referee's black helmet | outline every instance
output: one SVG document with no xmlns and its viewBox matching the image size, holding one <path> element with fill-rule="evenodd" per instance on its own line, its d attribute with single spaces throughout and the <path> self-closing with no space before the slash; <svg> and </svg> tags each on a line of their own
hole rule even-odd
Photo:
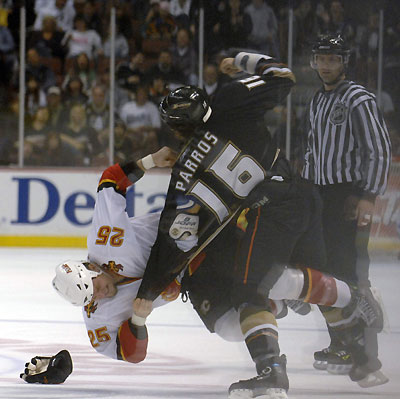
<svg viewBox="0 0 400 399">
<path fill-rule="evenodd" d="M 205 91 L 200 88 L 193 86 L 183 86 L 169 93 L 162 101 L 159 108 L 161 118 L 165 123 L 173 129 L 183 132 L 189 132 L 200 126 L 207 121 L 211 114 L 211 110 L 209 98 Z"/>
<path fill-rule="evenodd" d="M 319 36 L 317 40 L 314 44 L 312 48 L 312 54 L 334 54 L 341 55 L 348 58 L 350 54 L 350 49 L 345 39 L 339 34 L 326 34 Z"/>
</svg>

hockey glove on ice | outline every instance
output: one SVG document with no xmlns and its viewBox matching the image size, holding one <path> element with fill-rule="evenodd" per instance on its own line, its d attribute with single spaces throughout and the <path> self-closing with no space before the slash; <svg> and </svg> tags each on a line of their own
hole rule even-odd
<svg viewBox="0 0 400 399">
<path fill-rule="evenodd" d="M 55 384 L 63 383 L 72 372 L 73 368 L 71 356 L 67 350 L 62 350 L 54 356 L 50 357 L 35 356 L 30 362 L 25 364 L 25 368 L 24 373 L 20 374 L 20 378 L 21 378 L 28 383 Z"/>
</svg>

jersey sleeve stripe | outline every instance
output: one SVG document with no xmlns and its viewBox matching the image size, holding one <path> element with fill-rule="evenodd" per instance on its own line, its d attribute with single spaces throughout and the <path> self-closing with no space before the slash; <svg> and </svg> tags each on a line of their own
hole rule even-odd
<svg viewBox="0 0 400 399">
<path fill-rule="evenodd" d="M 100 180 L 98 188 L 98 193 L 102 189 L 106 187 L 114 187 L 115 190 L 120 193 L 125 194 L 126 190 L 132 183 L 128 178 L 124 171 L 119 164 L 115 164 L 115 165 L 108 167 L 103 173 Z"/>
</svg>

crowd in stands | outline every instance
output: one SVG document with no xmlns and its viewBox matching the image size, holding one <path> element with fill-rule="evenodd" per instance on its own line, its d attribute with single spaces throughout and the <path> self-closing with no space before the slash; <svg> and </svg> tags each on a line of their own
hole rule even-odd
<svg viewBox="0 0 400 399">
<path fill-rule="evenodd" d="M 27 31 L 26 36 L 24 166 L 102 166 L 108 164 L 109 152 L 110 28 L 110 12 L 113 5 L 116 10 L 115 71 L 115 160 L 120 161 L 143 156 L 166 144 L 175 145 L 173 137 L 161 122 L 158 113 L 158 103 L 169 91 L 183 84 L 198 84 L 198 27 L 200 3 L 204 3 L 204 88 L 209 95 L 215 95 L 228 78 L 219 74 L 218 64 L 221 59 L 243 49 L 265 53 L 285 62 L 287 57 L 288 8 L 291 3 L 294 11 L 294 64 L 301 64 L 308 74 L 314 73 L 308 66 L 311 45 L 319 33 L 340 31 L 352 44 L 352 53 L 349 76 L 372 90 L 377 89 L 379 7 L 383 3 L 375 0 L 290 0 L 160 0 L 25 0 Z M 0 165 L 14 165 L 18 163 L 19 68 L 19 23 L 20 1 L 5 0 L 0 2 Z M 400 5 L 397 0 L 389 0 L 385 3 L 384 64 L 382 107 L 391 132 L 395 156 L 400 156 L 400 117 Z M 286 129 L 286 112 L 283 106 L 276 109 L 275 116 L 266 122 L 278 143 L 283 146 Z M 301 143 L 305 133 L 301 128 L 301 113 L 294 111 L 292 119 L 292 146 L 301 158 Z"/>
</svg>

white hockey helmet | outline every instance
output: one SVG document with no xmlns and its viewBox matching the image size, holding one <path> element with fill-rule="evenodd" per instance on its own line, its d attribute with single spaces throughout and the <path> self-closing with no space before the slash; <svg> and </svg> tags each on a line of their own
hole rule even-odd
<svg viewBox="0 0 400 399">
<path fill-rule="evenodd" d="M 56 274 L 52 282 L 53 287 L 61 296 L 72 304 L 78 306 L 83 306 L 87 305 L 91 302 L 93 295 L 93 291 L 94 291 L 92 279 L 102 273 L 90 270 L 85 265 L 85 261 L 68 260 L 58 265 L 55 270 Z"/>
</svg>

